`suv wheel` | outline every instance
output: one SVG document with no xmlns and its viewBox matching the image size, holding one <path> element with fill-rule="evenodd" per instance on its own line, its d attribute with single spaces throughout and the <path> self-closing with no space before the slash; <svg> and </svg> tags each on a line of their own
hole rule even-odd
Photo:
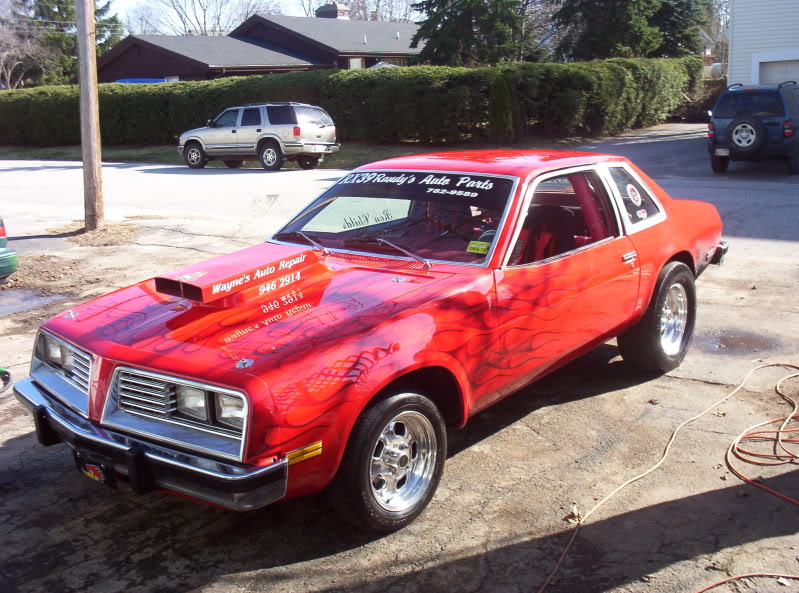
<svg viewBox="0 0 799 593">
<path fill-rule="evenodd" d="M 208 160 L 202 148 L 199 143 L 193 142 L 184 147 L 184 160 L 187 166 L 194 169 L 200 169 L 205 167 L 208 161 Z"/>
<path fill-rule="evenodd" d="M 752 117 L 740 117 L 731 122 L 729 129 L 729 148 L 739 154 L 749 154 L 757 152 L 764 144 L 766 139 L 766 129 L 762 122 Z"/>
<path fill-rule="evenodd" d="M 786 162 L 789 173 L 795 175 L 799 174 L 799 151 L 794 154 L 786 157 Z"/>
<path fill-rule="evenodd" d="M 259 159 L 264 169 L 271 171 L 279 170 L 283 166 L 284 158 L 282 152 L 278 144 L 273 141 L 266 141 L 261 147 L 259 153 Z"/>
<path fill-rule="evenodd" d="M 724 173 L 727 171 L 729 163 L 729 157 L 725 157 L 713 155 L 711 155 L 711 165 L 713 172 L 718 173 Z"/>
<path fill-rule="evenodd" d="M 297 162 L 300 168 L 307 170 L 315 169 L 319 166 L 321 159 L 320 157 L 305 156 L 301 156 L 297 158 Z"/>
</svg>

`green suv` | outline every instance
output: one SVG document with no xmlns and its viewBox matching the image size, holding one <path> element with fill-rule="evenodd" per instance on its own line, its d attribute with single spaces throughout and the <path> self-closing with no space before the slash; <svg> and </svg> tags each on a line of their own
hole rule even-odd
<svg viewBox="0 0 799 593">
<path fill-rule="evenodd" d="M 295 161 L 302 169 L 315 169 L 325 156 L 338 151 L 340 147 L 337 143 L 335 126 L 329 115 L 320 107 L 298 103 L 265 103 L 247 105 L 225 109 L 204 127 L 184 132 L 179 139 L 178 151 L 189 168 L 202 169 L 210 160 L 219 159 L 230 168 L 238 168 L 247 160 L 259 160 L 266 170 L 279 170 L 286 161 Z"/>
<path fill-rule="evenodd" d="M 7 247 L 7 235 L 2 217 L 0 217 L 0 283 L 5 282 L 8 277 L 17 270 L 18 262 L 17 252 Z"/>
<path fill-rule="evenodd" d="M 711 121 L 708 125 L 708 146 L 713 172 L 725 173 L 730 161 L 758 161 L 775 158 L 785 159 L 790 174 L 799 174 L 799 137 L 796 127 L 799 122 L 799 86 L 794 80 L 775 85 L 755 85 L 747 86 L 736 84 L 729 87 L 722 93 L 711 113 Z"/>
</svg>

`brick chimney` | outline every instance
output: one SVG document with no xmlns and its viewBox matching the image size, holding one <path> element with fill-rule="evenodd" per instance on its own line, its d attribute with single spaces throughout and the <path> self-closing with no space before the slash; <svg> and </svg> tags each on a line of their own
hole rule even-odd
<svg viewBox="0 0 799 593">
<path fill-rule="evenodd" d="M 316 9 L 315 14 L 317 18 L 328 18 L 349 20 L 349 9 L 347 5 L 343 3 L 331 2 Z"/>
</svg>

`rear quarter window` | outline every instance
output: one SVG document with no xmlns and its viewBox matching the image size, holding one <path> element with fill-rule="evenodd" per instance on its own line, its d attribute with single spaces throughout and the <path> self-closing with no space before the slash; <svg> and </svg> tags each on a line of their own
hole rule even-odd
<svg viewBox="0 0 799 593">
<path fill-rule="evenodd" d="M 294 108 L 291 106 L 267 106 L 267 116 L 271 125 L 295 125 L 298 123 L 295 117 Z"/>
<path fill-rule="evenodd" d="M 644 187 L 622 167 L 610 167 L 609 172 L 623 202 L 625 215 L 629 224 L 634 225 L 642 223 L 661 213 L 659 207 Z"/>
<path fill-rule="evenodd" d="M 329 125 L 333 125 L 333 122 L 329 115 L 321 108 L 307 107 L 296 107 L 295 110 L 298 124 L 321 125 L 327 126 Z"/>
</svg>

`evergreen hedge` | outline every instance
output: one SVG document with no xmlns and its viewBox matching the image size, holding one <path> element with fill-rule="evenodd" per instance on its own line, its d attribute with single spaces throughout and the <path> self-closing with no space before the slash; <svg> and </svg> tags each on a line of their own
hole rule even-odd
<svg viewBox="0 0 799 593">
<path fill-rule="evenodd" d="M 516 63 L 490 68 L 457 68 L 424 66 L 346 71 L 331 70 L 164 84 L 101 84 L 99 90 L 102 141 L 109 145 L 153 145 L 174 143 L 181 132 L 198 126 L 228 106 L 269 101 L 299 101 L 323 106 L 336 122 L 339 139 L 396 142 L 453 142 L 491 139 L 502 142 L 526 136 L 563 137 L 577 133 L 587 135 L 611 134 L 664 120 L 701 89 L 702 59 L 694 57 L 678 59 L 617 59 L 568 64 Z M 20 90 L 0 91 L 0 145 L 58 146 L 80 143 L 77 86 L 54 86 Z"/>
</svg>

